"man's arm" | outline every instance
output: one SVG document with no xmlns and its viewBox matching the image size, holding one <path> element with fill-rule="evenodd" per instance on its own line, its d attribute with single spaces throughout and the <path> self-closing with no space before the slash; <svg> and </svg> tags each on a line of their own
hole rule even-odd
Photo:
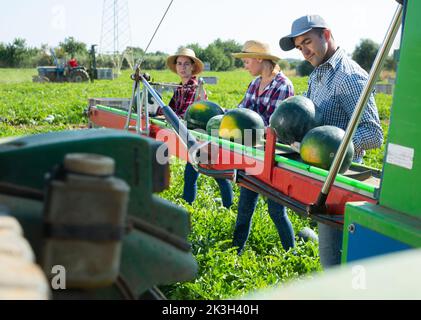
<svg viewBox="0 0 421 320">
<path fill-rule="evenodd" d="M 383 142 L 383 132 L 381 127 L 377 108 L 374 97 L 374 94 L 371 94 L 363 115 L 353 138 L 353 141 L 356 151 L 380 148 Z M 361 94 L 368 80 L 361 75 L 352 74 L 345 78 L 339 90 L 338 94 L 340 102 L 350 119 L 356 107 Z"/>
</svg>

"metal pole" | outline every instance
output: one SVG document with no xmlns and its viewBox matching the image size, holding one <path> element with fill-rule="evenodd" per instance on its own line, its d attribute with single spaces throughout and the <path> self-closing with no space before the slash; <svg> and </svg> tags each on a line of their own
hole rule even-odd
<svg viewBox="0 0 421 320">
<path fill-rule="evenodd" d="M 144 91 L 143 92 L 144 96 L 144 100 L 143 109 L 145 120 L 145 126 L 143 131 L 145 135 L 149 136 L 150 131 L 149 114 L 149 100 L 148 91 L 146 87 L 144 87 Z"/>
<path fill-rule="evenodd" d="M 340 146 L 330 169 L 329 174 L 324 184 L 321 192 L 315 206 L 320 207 L 324 206 L 331 188 L 342 164 L 348 147 L 360 121 L 376 82 L 380 74 L 381 70 L 390 50 L 394 40 L 397 34 L 402 21 L 402 17 L 403 9 L 402 5 L 399 4 L 383 43 L 377 55 L 370 73 L 368 81 L 361 95 L 347 129 L 343 140 Z"/>
<path fill-rule="evenodd" d="M 197 101 L 204 98 L 202 96 L 204 81 L 203 78 L 199 78 L 197 90 L 195 96 L 194 101 Z"/>
<path fill-rule="evenodd" d="M 194 136 L 190 133 L 186 126 L 184 125 L 171 108 L 164 103 L 159 96 L 151 86 L 141 74 L 138 74 L 142 82 L 152 96 L 162 109 L 162 110 L 167 121 L 172 127 L 182 143 L 184 144 L 188 151 L 193 165 L 197 165 L 198 154 L 200 150 L 204 145 L 209 144 L 209 142 L 206 142 L 203 144 L 198 143 Z"/>
<path fill-rule="evenodd" d="M 136 133 L 141 133 L 142 117 L 142 112 L 141 105 L 142 107 L 142 102 L 140 98 L 140 86 L 139 84 L 136 93 L 136 98 L 137 112 L 136 129 Z"/>
<path fill-rule="evenodd" d="M 132 113 L 132 109 L 138 86 L 139 86 L 139 82 L 136 78 L 139 72 L 138 66 L 136 66 L 134 78 L 133 80 L 134 80 L 132 91 L 132 94 L 129 105 L 128 113 L 125 126 L 125 130 L 129 130 L 130 128 L 130 122 Z"/>
</svg>

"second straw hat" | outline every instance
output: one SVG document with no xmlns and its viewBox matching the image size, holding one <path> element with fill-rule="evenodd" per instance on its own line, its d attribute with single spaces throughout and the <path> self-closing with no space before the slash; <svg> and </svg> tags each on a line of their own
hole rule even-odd
<svg viewBox="0 0 421 320">
<path fill-rule="evenodd" d="M 280 57 L 272 53 L 272 52 L 269 45 L 265 43 L 258 41 L 254 40 L 250 40 L 245 43 L 243 47 L 242 52 L 238 53 L 234 53 L 233 56 L 236 58 L 254 58 L 258 59 L 271 60 L 276 63 L 277 62 L 281 59 Z"/>
</svg>

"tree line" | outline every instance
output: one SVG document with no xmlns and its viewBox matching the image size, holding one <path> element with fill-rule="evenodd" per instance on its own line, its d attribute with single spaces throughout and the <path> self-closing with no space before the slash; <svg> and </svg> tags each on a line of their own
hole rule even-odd
<svg viewBox="0 0 421 320">
<path fill-rule="evenodd" d="M 32 68 L 43 65 L 54 65 L 54 61 L 48 45 L 44 44 L 39 48 L 28 47 L 25 39 L 17 38 L 8 44 L 0 42 L 0 68 Z M 191 43 L 183 46 L 194 50 L 198 58 L 209 64 L 212 71 L 229 71 L 242 67 L 242 60 L 232 58 L 232 53 L 242 51 L 242 45 L 234 40 L 225 40 L 217 39 L 206 47 L 202 47 L 197 43 Z M 58 47 L 52 49 L 59 60 L 66 60 L 75 57 L 81 65 L 90 66 L 90 55 L 88 46 L 72 37 L 68 37 L 62 42 L 60 42 Z M 169 54 L 159 51 L 151 53 L 145 53 L 141 48 L 131 47 L 128 52 L 132 55 L 134 61 L 141 59 L 144 61 L 142 65 L 144 69 L 153 70 L 162 70 L 166 69 L 166 60 Z M 352 58 L 362 66 L 368 72 L 372 65 L 380 45 L 369 39 L 362 39 L 352 54 Z M 313 68 L 307 61 L 285 60 L 281 60 L 279 63 L 283 70 L 295 69 L 299 75 L 304 76 L 308 75 L 312 72 Z M 97 55 L 97 67 L 114 67 L 114 58 L 110 55 Z M 386 70 L 396 70 L 396 61 L 392 56 L 387 59 L 385 66 Z M 123 61 L 123 68 L 129 68 L 129 61 Z"/>
</svg>

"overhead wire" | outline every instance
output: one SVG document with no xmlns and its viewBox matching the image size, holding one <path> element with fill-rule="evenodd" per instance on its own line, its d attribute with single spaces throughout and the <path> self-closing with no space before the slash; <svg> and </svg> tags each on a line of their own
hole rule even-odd
<svg viewBox="0 0 421 320">
<path fill-rule="evenodd" d="M 143 57 L 140 59 L 141 61 L 137 63 L 135 69 L 136 67 L 138 68 L 141 66 L 144 61 L 149 48 L 155 37 L 161 25 L 165 19 L 168 12 L 172 5 L 174 1 L 175 0 L 171 0 L 163 16 L 160 21 L 151 38 L 145 50 L 144 51 Z"/>
</svg>

